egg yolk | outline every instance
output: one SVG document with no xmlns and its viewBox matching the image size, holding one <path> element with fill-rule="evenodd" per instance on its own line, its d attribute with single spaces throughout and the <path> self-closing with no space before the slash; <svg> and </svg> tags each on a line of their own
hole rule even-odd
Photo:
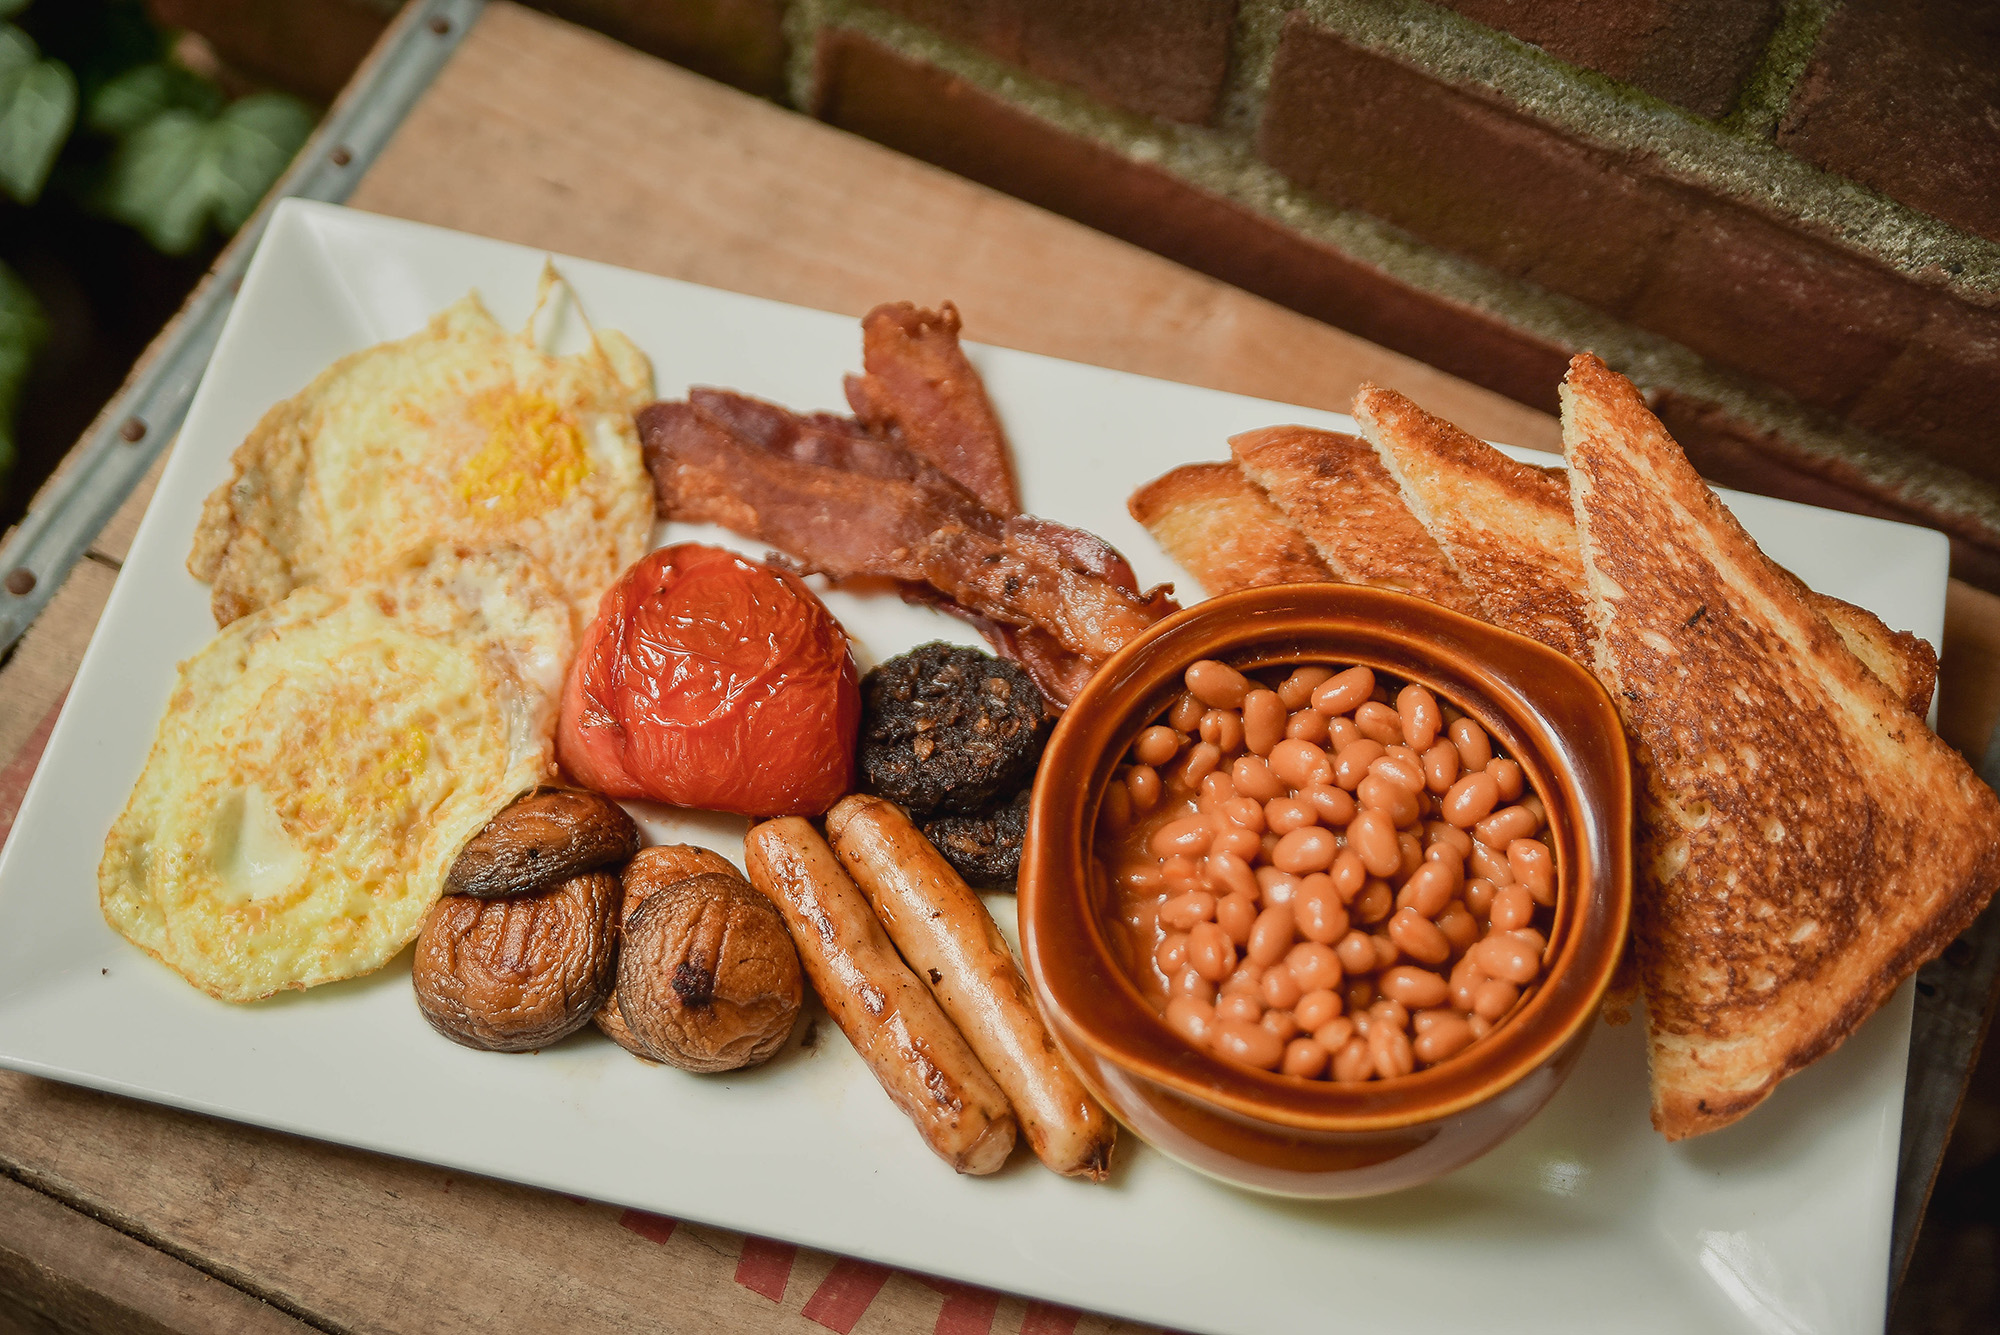
<svg viewBox="0 0 2000 1335">
<path fill-rule="evenodd" d="M 313 719 L 309 737 L 300 739 L 292 749 L 293 796 L 277 809 L 289 831 L 324 853 L 342 836 L 357 804 L 364 804 L 374 819 L 389 827 L 401 827 L 414 819 L 418 805 L 430 799 L 418 786 L 432 768 L 433 748 L 423 728 L 411 723 L 380 731 L 364 708 L 340 700 L 326 717 Z"/>
<path fill-rule="evenodd" d="M 590 472 L 590 463 L 582 431 L 563 407 L 542 394 L 500 390 L 475 398 L 470 406 L 473 419 L 484 436 L 484 443 L 460 468 L 457 477 L 458 494 L 475 513 L 515 520 L 545 513 L 571 496 Z"/>
</svg>

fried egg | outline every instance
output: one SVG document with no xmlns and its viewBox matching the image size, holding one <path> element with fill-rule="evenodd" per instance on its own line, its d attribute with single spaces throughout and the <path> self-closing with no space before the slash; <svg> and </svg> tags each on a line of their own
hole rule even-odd
<svg viewBox="0 0 2000 1335">
<path fill-rule="evenodd" d="M 417 935 L 460 849 L 501 807 L 552 774 L 554 709 L 573 644 L 568 600 L 532 557 L 518 550 L 438 547 L 407 556 L 373 579 L 345 588 L 310 586 L 234 621 L 179 669 L 177 685 L 136 788 L 110 833 L 99 871 L 100 906 L 112 926 L 216 998 L 240 1002 L 365 974 L 384 965 Z"/>
<path fill-rule="evenodd" d="M 629 340 L 614 331 L 596 332 L 583 352 L 555 356 L 536 345 L 534 317 L 518 334 L 502 328 L 473 293 L 435 316 L 423 332 L 345 357 L 323 372 L 300 394 L 271 408 L 233 455 L 231 477 L 207 498 L 188 563 L 191 572 L 212 585 L 212 610 L 223 626 L 308 584 L 351 584 L 427 542 L 515 546 L 535 557 L 561 586 L 579 625 L 587 623 L 603 590 L 650 546 L 654 499 L 632 416 L 652 395 L 651 365 Z M 540 313 L 557 281 L 551 269 L 544 276 Z"/>
</svg>

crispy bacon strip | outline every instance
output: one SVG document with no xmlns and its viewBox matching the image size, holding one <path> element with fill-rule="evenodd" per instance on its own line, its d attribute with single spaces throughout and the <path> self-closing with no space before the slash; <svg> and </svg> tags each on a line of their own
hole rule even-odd
<svg viewBox="0 0 2000 1335">
<path fill-rule="evenodd" d="M 908 601 L 930 605 L 975 627 L 999 655 L 1023 666 L 1049 700 L 1067 708 L 1101 663 L 1074 653 L 1045 628 L 1002 623 L 954 602 L 931 587 L 908 586 L 904 595 Z M 1141 592 L 1134 572 L 1121 554 L 1093 534 L 1032 516 L 1017 516 L 1011 523 L 1015 535 L 1056 563 L 1095 578 L 1105 579 L 1141 603 L 1154 621 L 1180 609 L 1167 584 Z"/>
<path fill-rule="evenodd" d="M 1019 494 L 1005 435 L 980 379 L 959 346 L 960 317 L 948 301 L 936 313 L 906 303 L 883 304 L 863 318 L 865 375 L 846 377 L 846 395 L 858 418 L 869 430 L 924 457 L 973 494 L 988 510 L 1005 517 L 1020 510 Z"/>
<path fill-rule="evenodd" d="M 690 392 L 689 401 L 698 412 L 745 441 L 799 462 L 820 465 L 871 478 L 905 481 L 915 486 L 932 506 L 972 530 L 999 535 L 1004 520 L 987 509 L 972 494 L 925 459 L 896 444 L 870 434 L 858 421 L 829 414 L 804 415 L 733 391 L 699 388 Z"/>
<path fill-rule="evenodd" d="M 855 418 L 832 413 L 801 413 L 731 390 L 698 386 L 690 391 L 688 401 L 699 411 L 761 447 L 783 453 L 827 453 L 829 462 L 848 448 L 882 456 L 887 467 L 888 456 L 906 453 L 874 436 Z"/>
<path fill-rule="evenodd" d="M 999 656 L 1015 662 L 1027 671 L 1045 697 L 1060 708 L 1068 708 L 1101 664 L 1068 651 L 1051 635 L 1038 627 L 1016 627 L 985 623 L 981 632 Z"/>
<path fill-rule="evenodd" d="M 655 403 L 638 414 L 639 428 L 663 515 L 678 519 L 713 522 L 776 547 L 813 569 L 837 578 L 875 576 L 928 585 L 958 605 L 1002 625 L 1042 628 L 1069 652 L 1100 662 L 1160 617 L 1172 601 L 1161 594 L 1140 595 L 1104 572 L 1124 563 L 1094 538 L 1028 516 L 979 519 L 939 499 L 934 488 L 913 480 L 855 472 L 764 448 L 688 403 Z"/>
<path fill-rule="evenodd" d="M 928 461 L 895 444 L 873 437 L 857 420 L 829 414 L 795 414 L 790 410 L 728 390 L 701 388 L 690 391 L 690 403 L 701 413 L 750 443 L 801 462 L 819 464 L 870 477 L 900 479 L 914 483 L 971 530 L 999 535 L 1003 521 Z M 1066 708 L 1094 672 L 1098 662 L 1074 653 L 1039 627 L 1009 625 L 981 615 L 954 602 L 928 584 L 904 582 L 904 597 L 954 616 L 975 627 L 998 654 L 1022 665 L 1050 701 Z M 1136 579 L 1122 556 L 1091 535 L 1046 521 L 1036 521 L 1032 532 L 1059 560 L 1079 564 L 1133 594 L 1139 594 Z M 1169 599 L 1160 615 L 1175 608 Z"/>
<path fill-rule="evenodd" d="M 933 502 L 971 530 L 1000 535 L 1003 521 L 928 461 L 895 444 L 876 438 L 857 420 L 830 414 L 802 414 L 728 390 L 702 388 L 691 391 L 690 401 L 696 410 L 748 442 L 798 461 L 824 465 L 869 477 L 899 479 L 916 484 Z M 953 601 L 929 584 L 904 583 L 904 597 L 935 607 L 974 626 L 999 654 L 1021 664 L 1053 702 L 1066 706 L 1094 672 L 1098 662 L 1071 651 L 1049 632 L 1036 626 L 1014 626 L 979 614 Z M 1019 520 L 1023 540 L 1040 548 L 1051 561 L 1107 580 L 1147 605 L 1155 619 L 1178 608 L 1164 588 L 1142 594 L 1130 566 L 1121 555 L 1093 535 L 1049 521 L 1023 517 Z"/>
</svg>

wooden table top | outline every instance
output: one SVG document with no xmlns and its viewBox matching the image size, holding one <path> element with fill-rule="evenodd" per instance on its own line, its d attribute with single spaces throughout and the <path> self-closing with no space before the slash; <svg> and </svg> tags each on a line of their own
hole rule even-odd
<svg viewBox="0 0 2000 1335">
<path fill-rule="evenodd" d="M 1216 388 L 1342 411 L 1363 379 L 1392 385 L 1484 437 L 1554 449 L 1557 428 L 1546 416 L 1080 226 L 522 8 L 493 4 L 358 187 L 354 206 L 856 316 L 883 299 L 955 300 L 974 339 Z M 0 1296 L 0 1335 L 19 1330 L 618 1332 L 638 1330 L 1034 1333 L 1135 1329 L 1116 1322 L 718 1231 L 0 1073 Z M 120 513 L 0 674 L 0 834 L 2 838 L 151 489 L 150 484 Z M 1984 738 L 2000 706 L 1986 686 L 2000 653 L 2000 600 L 1954 586 L 1944 702 L 1947 737 Z M 1981 667 L 1954 692 L 1958 656 Z"/>
</svg>

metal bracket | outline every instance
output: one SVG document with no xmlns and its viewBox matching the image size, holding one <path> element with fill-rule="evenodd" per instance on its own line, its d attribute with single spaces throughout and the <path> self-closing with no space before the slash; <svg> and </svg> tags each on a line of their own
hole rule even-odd
<svg viewBox="0 0 2000 1335">
<path fill-rule="evenodd" d="M 479 17 L 486 0 L 412 0 L 403 9 L 260 208 L 237 233 L 184 307 L 174 337 L 149 355 L 99 416 L 0 551 L 0 655 L 16 644 L 176 433 L 215 347 L 242 278 L 277 199 L 290 196 L 338 203 L 346 198 Z"/>
</svg>

